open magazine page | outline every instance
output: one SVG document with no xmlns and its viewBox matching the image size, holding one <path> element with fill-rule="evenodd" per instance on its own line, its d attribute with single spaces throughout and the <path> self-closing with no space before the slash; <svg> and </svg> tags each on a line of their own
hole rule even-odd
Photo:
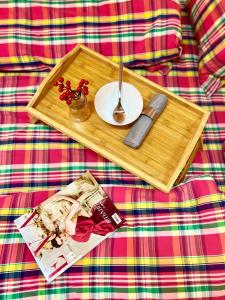
<svg viewBox="0 0 225 300">
<path fill-rule="evenodd" d="M 57 193 L 43 202 L 28 213 L 15 220 L 15 224 L 21 233 L 29 248 L 48 282 L 53 280 L 75 262 L 100 243 L 119 227 L 123 224 L 124 220 L 119 212 L 100 186 L 89 172 L 87 172 L 79 178 Z"/>
</svg>

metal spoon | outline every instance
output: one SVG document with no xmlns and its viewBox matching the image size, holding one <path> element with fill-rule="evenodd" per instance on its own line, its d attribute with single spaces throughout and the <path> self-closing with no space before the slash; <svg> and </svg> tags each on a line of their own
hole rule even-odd
<svg viewBox="0 0 225 300">
<path fill-rule="evenodd" d="M 122 108 L 121 99 L 122 84 L 123 72 L 123 64 L 121 61 L 119 64 L 119 90 L 118 103 L 113 112 L 113 117 L 116 122 L 120 123 L 124 120 L 125 116 L 125 112 L 123 106 Z"/>
</svg>

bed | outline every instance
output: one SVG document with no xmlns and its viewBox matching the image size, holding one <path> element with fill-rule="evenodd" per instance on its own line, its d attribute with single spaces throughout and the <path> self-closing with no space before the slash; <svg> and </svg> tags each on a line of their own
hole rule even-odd
<svg viewBox="0 0 225 300">
<path fill-rule="evenodd" d="M 198 47 L 194 32 L 183 0 L 181 0 L 182 24 L 182 55 L 173 61 L 172 68 L 166 75 L 146 68 L 135 66 L 135 72 L 165 87 L 188 100 L 201 106 L 211 112 L 209 119 L 203 133 L 203 149 L 198 152 L 185 178 L 186 184 L 180 186 L 167 195 L 155 190 L 150 185 L 78 143 L 43 123 L 32 124 L 25 108 L 39 86 L 57 60 L 50 63 L 46 60 L 41 64 L 30 61 L 26 54 L 22 58 L 25 68 L 12 56 L 10 63 L 3 61 L 0 67 L 0 104 L 1 138 L 0 225 L 0 271 L 0 299 L 163 299 L 224 299 L 225 295 L 224 267 L 225 259 L 224 238 L 225 226 L 224 222 L 225 188 L 225 168 L 222 145 L 225 140 L 225 87 L 222 87 L 209 97 L 200 85 L 198 73 Z M 15 227 L 13 220 L 76 178 L 86 170 L 90 171 L 110 195 L 127 220 L 127 224 L 68 270 L 50 285 L 46 284 L 44 278 Z M 23 44 L 33 45 L 26 34 L 26 29 L 31 27 L 37 39 L 41 40 L 38 31 L 40 20 L 57 35 L 58 25 L 63 26 L 63 21 L 55 18 L 54 4 L 43 1 L 31 1 L 11 2 L 3 1 L 0 5 L 2 22 L 0 26 L 2 30 L 1 38 L 8 47 L 9 53 L 13 53 L 14 43 L 20 40 L 19 33 L 23 33 Z M 214 215 L 217 210 L 218 215 L 210 221 L 214 224 L 210 238 L 206 238 L 205 228 L 201 221 L 205 214 Z M 166 224 L 170 239 L 160 239 L 160 232 L 165 230 L 160 222 L 161 210 L 167 209 L 168 217 Z M 179 215 L 182 211 L 182 203 L 189 203 L 189 214 L 193 209 L 197 216 L 190 216 L 190 223 Z M 57 9 L 70 9 L 73 5 L 72 1 L 54 3 Z M 67 42 L 72 48 L 71 35 L 60 36 L 61 46 Z M 25 19 L 22 11 L 30 7 L 30 19 Z M 174 218 L 180 221 L 178 230 L 172 226 Z M 190 247 L 191 242 L 201 245 L 200 249 Z M 17 29 L 18 35 L 13 35 L 10 24 Z M 88 1 L 80 2 L 88 10 Z M 42 43 L 54 40 L 54 34 Z M 41 8 L 32 15 L 36 4 Z M 33 17 L 37 21 L 33 27 L 30 21 Z M 197 206 L 201 204 L 205 205 L 204 212 Z M 175 247 L 170 252 L 167 246 L 171 244 Z M 193 205 L 193 199 L 198 199 Z M 214 246 L 209 246 L 211 240 Z M 188 235 L 191 239 L 185 240 Z"/>
</svg>

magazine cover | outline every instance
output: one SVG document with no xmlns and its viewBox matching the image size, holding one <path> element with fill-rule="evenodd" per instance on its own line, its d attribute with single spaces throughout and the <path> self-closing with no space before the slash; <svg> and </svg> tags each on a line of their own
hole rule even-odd
<svg viewBox="0 0 225 300">
<path fill-rule="evenodd" d="M 91 174 L 88 171 L 79 178 L 60 191 L 29 211 L 27 214 L 23 215 L 14 221 L 48 282 L 50 282 L 69 267 L 109 236 L 113 232 L 123 224 L 124 220 L 121 215 L 107 195 Z"/>
</svg>

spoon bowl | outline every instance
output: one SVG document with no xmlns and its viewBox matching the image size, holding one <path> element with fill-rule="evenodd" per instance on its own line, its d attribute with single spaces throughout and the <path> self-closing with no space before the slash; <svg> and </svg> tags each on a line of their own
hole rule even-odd
<svg viewBox="0 0 225 300">
<path fill-rule="evenodd" d="M 117 106 L 113 113 L 113 117 L 116 122 L 121 123 L 124 121 L 125 117 L 125 112 L 123 108 L 121 107 L 123 106 Z"/>
</svg>

